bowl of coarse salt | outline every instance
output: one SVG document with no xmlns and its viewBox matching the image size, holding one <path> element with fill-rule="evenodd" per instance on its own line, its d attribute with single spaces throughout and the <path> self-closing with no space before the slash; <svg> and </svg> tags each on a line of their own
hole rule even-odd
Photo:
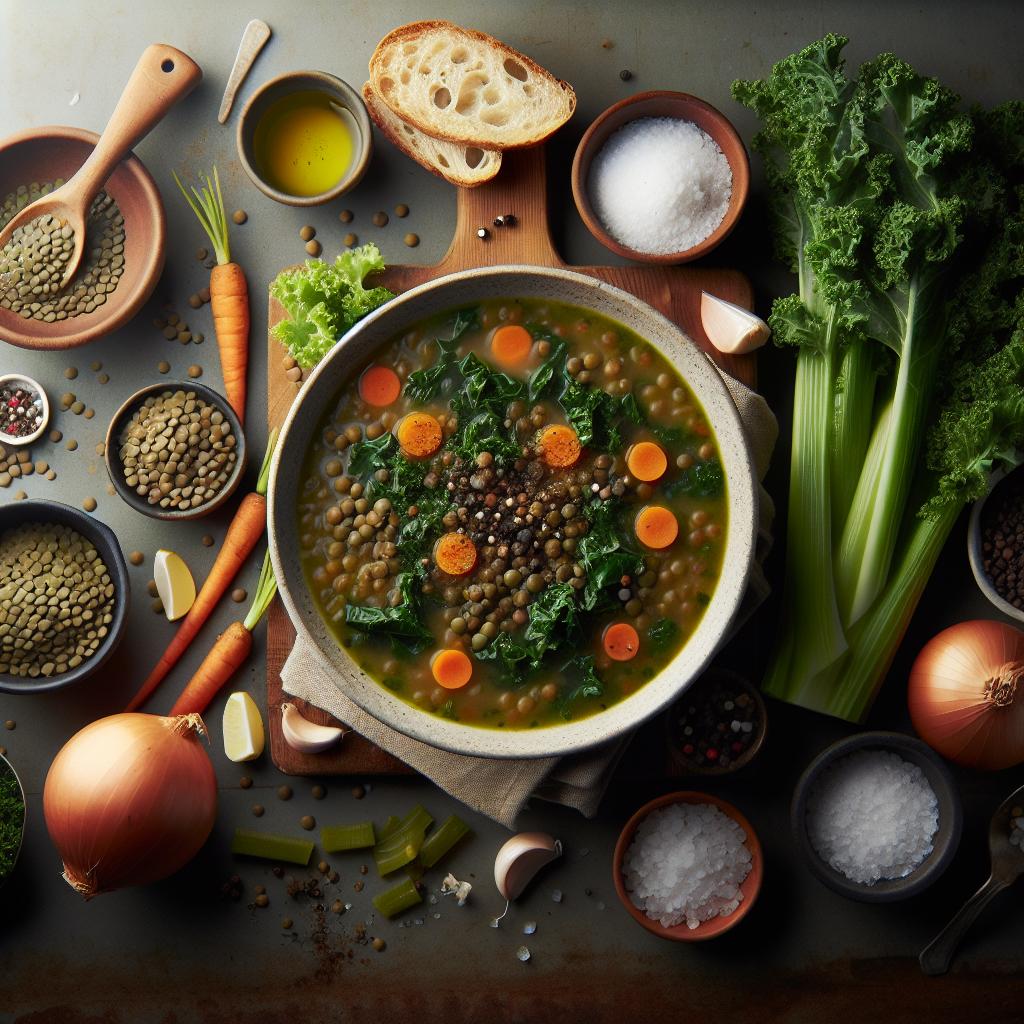
<svg viewBox="0 0 1024 1024">
<path fill-rule="evenodd" d="M 734 806 L 710 794 L 684 790 L 662 796 L 641 807 L 622 829 L 613 854 L 613 883 L 623 905 L 632 918 L 655 935 L 676 941 L 701 941 L 723 934 L 741 921 L 751 909 L 761 888 L 763 859 L 760 843 L 750 823 Z"/>
<path fill-rule="evenodd" d="M 590 125 L 577 147 L 572 170 L 572 189 L 577 208 L 588 229 L 602 244 L 619 256 L 648 263 L 675 264 L 692 261 L 708 253 L 732 231 L 747 200 L 750 174 L 748 156 L 740 135 L 722 113 L 701 99 L 685 93 L 658 90 L 638 94 L 612 105 Z"/>
<path fill-rule="evenodd" d="M 893 902 L 918 894 L 938 879 L 954 857 L 962 831 L 962 805 L 950 770 L 934 752 L 918 739 L 896 732 L 867 732 L 842 739 L 824 750 L 805 770 L 794 792 L 790 816 L 795 838 L 813 874 L 836 893 L 865 902 Z"/>
</svg>

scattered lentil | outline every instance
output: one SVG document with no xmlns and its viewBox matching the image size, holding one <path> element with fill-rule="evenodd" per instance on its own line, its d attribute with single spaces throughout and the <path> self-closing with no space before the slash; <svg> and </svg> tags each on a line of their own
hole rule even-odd
<svg viewBox="0 0 1024 1024">
<path fill-rule="evenodd" d="M 141 551 L 135 550 L 130 553 L 129 558 L 130 563 L 135 566 L 139 566 L 143 564 L 144 560 L 144 555 Z"/>
<path fill-rule="evenodd" d="M 387 225 L 389 221 L 388 215 L 383 211 L 377 211 L 372 217 L 372 223 L 378 227 L 383 227 Z"/>
<path fill-rule="evenodd" d="M 188 367 L 187 372 L 188 376 L 193 379 L 201 377 L 203 372 L 202 367 L 197 364 L 193 364 Z"/>
<path fill-rule="evenodd" d="M 77 379 L 78 375 L 78 370 L 75 366 L 70 366 L 65 369 L 64 374 L 65 378 L 69 380 Z"/>
<path fill-rule="evenodd" d="M 403 203 L 395 206 L 394 211 L 395 215 L 401 218 L 407 217 L 410 211 L 409 206 Z"/>
<path fill-rule="evenodd" d="M 300 820 L 300 824 L 303 829 L 309 831 L 315 828 L 316 824 L 316 821 L 314 817 L 310 815 L 305 815 Z"/>
<path fill-rule="evenodd" d="M 307 254 L 312 257 L 319 257 L 322 252 L 322 246 L 320 242 L 314 239 L 306 242 L 304 249 Z"/>
<path fill-rule="evenodd" d="M 68 451 L 76 451 L 78 448 L 78 444 L 77 440 L 73 439 L 68 439 L 65 446 Z"/>
<path fill-rule="evenodd" d="M 171 367 L 169 363 L 165 361 L 161 361 L 157 367 L 159 373 L 165 374 L 169 372 Z"/>
<path fill-rule="evenodd" d="M 312 787 L 311 794 L 315 800 L 321 800 L 325 798 L 326 794 L 326 790 L 324 786 L 317 784 Z"/>
<path fill-rule="evenodd" d="M 316 229 L 310 225 L 306 225 L 300 228 L 299 233 L 300 238 L 305 242 L 312 240 L 316 234 Z"/>
<path fill-rule="evenodd" d="M 207 547 L 212 547 L 215 541 L 212 535 L 207 534 L 202 537 L 202 544 Z"/>
<path fill-rule="evenodd" d="M 628 81 L 632 79 L 633 73 L 628 69 L 624 69 L 620 71 L 619 76 L 622 81 Z"/>
<path fill-rule="evenodd" d="M 232 218 L 233 222 L 238 225 L 241 225 L 246 223 L 248 219 L 248 213 L 243 209 L 239 209 L 233 212 Z"/>
<path fill-rule="evenodd" d="M 259 804 L 254 804 L 251 809 L 253 815 L 257 817 L 261 817 L 265 814 L 265 809 L 263 805 Z"/>
<path fill-rule="evenodd" d="M 344 209 L 339 214 L 339 220 L 343 223 L 349 223 L 353 220 L 354 216 L 353 212 L 348 209 Z"/>
<path fill-rule="evenodd" d="M 418 235 L 410 232 L 405 235 L 403 240 L 407 247 L 416 247 L 420 244 L 420 239 Z"/>
<path fill-rule="evenodd" d="M 231 599 L 236 603 L 241 603 L 245 601 L 248 595 L 246 589 L 240 587 L 232 590 L 231 595 Z"/>
<path fill-rule="evenodd" d="M 253 783 L 253 779 L 248 776 L 241 776 L 239 784 L 241 789 L 248 789 L 252 787 Z"/>
<path fill-rule="evenodd" d="M 49 437 L 52 443 L 57 443 L 63 439 L 63 435 L 61 431 L 55 429 L 50 432 Z"/>
<path fill-rule="evenodd" d="M 346 247 L 352 247 L 358 244 L 358 236 L 353 233 L 349 233 L 344 236 L 343 243 Z"/>
<path fill-rule="evenodd" d="M 84 511 L 93 512 L 97 507 L 97 500 L 93 497 L 89 496 L 84 499 L 83 504 Z"/>
<path fill-rule="evenodd" d="M 286 785 L 283 785 L 277 788 L 277 794 L 278 798 L 284 801 L 290 800 L 292 798 L 293 792 L 290 786 Z"/>
</svg>

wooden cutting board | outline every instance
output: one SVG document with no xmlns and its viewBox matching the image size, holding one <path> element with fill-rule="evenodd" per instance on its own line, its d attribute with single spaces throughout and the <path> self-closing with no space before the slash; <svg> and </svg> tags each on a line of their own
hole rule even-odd
<svg viewBox="0 0 1024 1024">
<path fill-rule="evenodd" d="M 749 280 L 737 270 L 698 267 L 610 266 L 570 266 L 561 259 L 552 243 L 548 222 L 544 151 L 542 146 L 505 154 L 500 175 L 482 187 L 458 190 L 456 234 L 447 253 L 438 265 L 390 265 L 378 281 L 397 293 L 450 273 L 482 266 L 513 264 L 566 268 L 598 278 L 638 296 L 673 321 L 727 372 L 753 388 L 756 384 L 756 356 L 728 356 L 714 350 L 700 326 L 700 292 L 706 291 L 750 309 L 754 298 Z M 298 753 L 286 744 L 281 731 L 280 704 L 292 700 L 308 718 L 327 724 L 339 724 L 332 716 L 282 692 L 280 673 L 296 635 L 279 599 L 274 602 L 268 614 L 267 653 L 268 707 L 272 760 L 283 773 L 298 775 L 355 775 L 409 773 L 411 768 L 352 731 L 335 750 L 316 755 Z M 282 364 L 286 351 L 268 329 L 268 425 L 281 426 L 300 385 L 287 380 Z M 270 298 L 269 328 L 286 315 L 278 302 Z M 494 217 L 511 213 L 517 218 L 513 227 L 493 228 Z M 480 226 L 489 229 L 485 240 L 476 236 Z"/>
</svg>

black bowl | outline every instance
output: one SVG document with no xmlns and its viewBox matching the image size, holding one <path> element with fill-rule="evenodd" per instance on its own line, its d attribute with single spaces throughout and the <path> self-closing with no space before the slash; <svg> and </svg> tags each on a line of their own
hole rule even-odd
<svg viewBox="0 0 1024 1024">
<path fill-rule="evenodd" d="M 167 521 L 193 520 L 204 517 L 223 505 L 239 486 L 246 468 L 247 448 L 242 425 L 227 399 L 208 386 L 192 381 L 168 380 L 142 388 L 127 399 L 112 417 L 107 431 L 105 447 L 105 460 L 109 477 L 119 496 L 134 509 L 149 517 Z M 124 469 L 119 456 L 120 446 L 118 440 L 125 425 L 139 406 L 150 396 L 179 389 L 194 392 L 222 412 L 230 425 L 236 440 L 236 461 L 234 470 L 214 498 L 200 506 L 185 510 L 167 509 L 151 504 L 126 484 Z"/>
<path fill-rule="evenodd" d="M 796 841 L 812 873 L 827 886 L 844 896 L 866 902 L 892 902 L 908 898 L 921 892 L 937 880 L 950 864 L 959 844 L 962 830 L 962 805 L 952 775 L 943 761 L 921 741 L 900 733 L 879 731 L 858 734 L 839 741 L 826 748 L 805 770 L 796 786 L 791 807 L 791 822 Z M 932 853 L 906 877 L 879 881 L 871 885 L 855 882 L 833 868 L 815 850 L 806 827 L 808 797 L 824 771 L 846 756 L 863 749 L 877 749 L 895 753 L 922 770 L 934 792 L 938 803 L 938 829 L 934 837 Z"/>
<path fill-rule="evenodd" d="M 84 512 L 61 503 L 44 500 L 25 500 L 0 506 L 0 533 L 24 523 L 37 522 L 61 524 L 70 527 L 92 542 L 107 568 L 115 587 L 113 618 L 106 638 L 94 654 L 75 668 L 58 675 L 47 677 L 25 678 L 0 672 L 0 691 L 18 694 L 28 694 L 57 689 L 82 680 L 96 672 L 110 657 L 119 643 L 124 631 L 129 600 L 129 580 L 125 560 L 115 534 L 109 527 Z"/>
</svg>

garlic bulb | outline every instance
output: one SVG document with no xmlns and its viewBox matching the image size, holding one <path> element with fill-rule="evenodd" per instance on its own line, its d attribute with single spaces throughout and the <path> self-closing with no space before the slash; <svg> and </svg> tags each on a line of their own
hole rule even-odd
<svg viewBox="0 0 1024 1024">
<path fill-rule="evenodd" d="M 296 706 L 290 703 L 285 703 L 281 705 L 282 721 L 282 732 L 286 741 L 292 748 L 305 753 L 319 753 L 331 747 L 341 740 L 345 732 L 341 728 L 317 724 L 303 717 Z"/>
<path fill-rule="evenodd" d="M 501 848 L 496 856 L 494 874 L 496 886 L 503 897 L 510 901 L 518 897 L 541 868 L 559 857 L 562 852 L 562 844 L 547 834 L 535 832 L 518 834 L 509 839 Z"/>
<path fill-rule="evenodd" d="M 764 345 L 770 336 L 770 329 L 764 321 L 746 309 L 706 292 L 701 293 L 701 315 L 702 325 L 710 341 L 720 352 L 738 355 L 748 353 Z"/>
</svg>

